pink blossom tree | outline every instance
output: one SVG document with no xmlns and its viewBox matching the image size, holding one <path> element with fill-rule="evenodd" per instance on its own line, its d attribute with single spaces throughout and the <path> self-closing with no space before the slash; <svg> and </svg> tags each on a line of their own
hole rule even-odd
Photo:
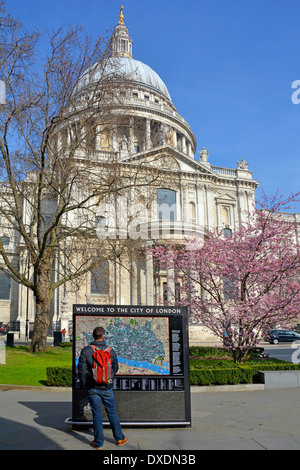
<svg viewBox="0 0 300 470">
<path fill-rule="evenodd" d="M 225 340 L 224 344 L 233 354 L 235 362 L 244 362 L 248 359 L 252 349 L 256 347 L 264 332 L 271 328 L 282 325 L 290 327 L 299 318 L 300 310 L 300 248 L 297 240 L 294 219 L 291 214 L 282 213 L 282 209 L 287 209 L 287 203 L 297 196 L 293 196 L 287 201 L 283 201 L 282 197 L 269 199 L 265 196 L 262 203 L 248 217 L 249 222 L 243 225 L 229 236 L 224 236 L 224 233 L 207 233 L 202 244 L 197 240 L 179 247 L 173 243 L 153 248 L 153 256 L 161 267 L 175 267 L 175 282 L 181 286 L 180 304 L 188 306 L 193 319 L 204 325 L 220 338 Z"/>
</svg>

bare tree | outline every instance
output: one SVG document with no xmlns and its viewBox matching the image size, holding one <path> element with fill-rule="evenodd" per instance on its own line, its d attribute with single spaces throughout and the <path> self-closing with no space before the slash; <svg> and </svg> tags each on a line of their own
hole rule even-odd
<svg viewBox="0 0 300 470">
<path fill-rule="evenodd" d="M 10 253 L 0 237 L 1 270 L 17 282 L 32 290 L 35 298 L 36 314 L 31 349 L 36 341 L 40 341 L 40 347 L 45 350 L 50 317 L 50 307 L 54 290 L 66 282 L 76 282 L 106 259 L 120 259 L 120 254 L 125 248 L 124 242 L 100 240 L 95 235 L 95 226 L 99 205 L 110 200 L 115 195 L 125 194 L 135 186 L 151 185 L 159 180 L 161 172 L 150 171 L 142 164 L 129 165 L 121 163 L 116 152 L 107 152 L 108 160 L 103 152 L 95 151 L 95 142 L 105 138 L 110 146 L 112 132 L 122 119 L 122 88 L 127 88 L 126 80 L 117 66 L 108 67 L 109 43 L 103 37 L 94 41 L 79 27 L 71 27 L 66 31 L 61 30 L 46 35 L 48 46 L 43 58 L 40 53 L 39 41 L 42 36 L 37 32 L 27 33 L 20 22 L 14 19 L 7 13 L 4 1 L 0 1 L 0 78 L 6 84 L 6 103 L 1 107 L 0 124 L 0 210 L 2 230 L 7 229 L 14 237 L 16 253 Z M 60 277 L 53 277 L 53 269 L 59 269 Z"/>
</svg>

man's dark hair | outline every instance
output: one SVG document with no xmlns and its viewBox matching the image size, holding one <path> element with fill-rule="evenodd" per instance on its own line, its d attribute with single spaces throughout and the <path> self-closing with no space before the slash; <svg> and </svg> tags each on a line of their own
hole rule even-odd
<svg viewBox="0 0 300 470">
<path fill-rule="evenodd" d="M 93 336 L 94 340 L 102 339 L 102 338 L 105 334 L 105 329 L 102 327 L 96 327 L 93 332 Z"/>
</svg>

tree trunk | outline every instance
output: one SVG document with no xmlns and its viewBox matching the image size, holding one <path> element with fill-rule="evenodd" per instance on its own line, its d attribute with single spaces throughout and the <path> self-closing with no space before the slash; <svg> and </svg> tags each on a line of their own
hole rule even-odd
<svg viewBox="0 0 300 470">
<path fill-rule="evenodd" d="M 30 347 L 30 352 L 36 352 L 36 342 L 40 343 L 38 347 L 40 351 L 46 351 L 47 343 L 47 337 L 50 320 L 50 306 L 51 302 L 50 297 L 42 301 L 36 301 L 36 316 L 35 320 L 33 333 L 32 340 Z"/>
<path fill-rule="evenodd" d="M 242 350 L 236 349 L 238 350 L 233 351 L 233 357 L 234 363 L 244 363 L 249 359 L 251 352 L 251 350 L 247 349 L 248 350 L 240 349 Z"/>
<path fill-rule="evenodd" d="M 30 346 L 30 352 L 36 352 L 36 342 L 39 342 L 38 347 L 39 351 L 46 351 L 47 345 L 47 338 L 50 321 L 50 312 L 51 302 L 52 296 L 49 289 L 49 282 L 47 282 L 47 275 L 45 275 L 40 277 L 39 283 L 40 285 L 39 293 L 35 295 L 36 303 L 36 314 L 31 345 Z"/>
</svg>

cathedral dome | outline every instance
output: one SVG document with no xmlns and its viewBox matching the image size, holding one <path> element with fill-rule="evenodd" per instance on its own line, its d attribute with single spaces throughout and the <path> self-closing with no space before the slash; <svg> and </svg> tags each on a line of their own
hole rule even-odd
<svg viewBox="0 0 300 470">
<path fill-rule="evenodd" d="M 115 28 L 111 37 L 108 51 L 109 55 L 86 70 L 81 77 L 75 91 L 83 107 L 90 103 L 89 96 L 93 97 L 97 101 L 99 96 L 99 105 L 105 109 L 105 105 L 112 106 L 114 116 L 120 115 L 125 123 L 128 118 L 129 125 L 112 131 L 113 136 L 107 139 L 105 148 L 120 149 L 124 152 L 123 146 L 131 154 L 140 152 L 164 145 L 170 145 L 188 156 L 192 157 L 196 148 L 196 139 L 190 127 L 184 118 L 179 115 L 164 82 L 160 77 L 151 67 L 140 61 L 133 58 L 132 49 L 132 42 L 127 28 L 124 23 L 123 7 L 121 7 L 119 22 Z M 123 143 L 124 135 L 127 143 Z"/>
<path fill-rule="evenodd" d="M 141 85 L 148 87 L 153 90 L 164 95 L 167 99 L 171 101 L 170 95 L 166 86 L 158 74 L 152 69 L 147 65 L 142 62 L 129 57 L 123 57 L 113 58 L 113 57 L 108 60 L 106 71 L 117 69 L 120 74 L 125 77 L 124 78 Z"/>
<path fill-rule="evenodd" d="M 171 101 L 171 99 L 167 87 L 157 73 L 147 65 L 130 57 L 112 57 L 96 65 L 91 68 L 81 77 L 78 89 L 82 89 L 88 86 L 90 86 L 105 78 L 111 79 L 115 78 L 117 80 L 118 78 L 123 79 L 150 89 L 161 94 L 166 98 Z"/>
<path fill-rule="evenodd" d="M 124 23 L 123 8 L 122 6 L 119 18 L 119 23 L 116 27 L 110 41 L 111 55 L 108 59 L 102 61 L 89 68 L 82 76 L 77 87 L 77 92 L 83 89 L 99 82 L 103 79 L 122 79 L 130 81 L 132 84 L 136 84 L 147 88 L 164 96 L 163 97 L 172 102 L 170 95 L 166 86 L 161 78 L 152 68 L 140 61 L 133 59 L 132 52 L 132 41 L 129 35 L 128 30 Z"/>
</svg>

